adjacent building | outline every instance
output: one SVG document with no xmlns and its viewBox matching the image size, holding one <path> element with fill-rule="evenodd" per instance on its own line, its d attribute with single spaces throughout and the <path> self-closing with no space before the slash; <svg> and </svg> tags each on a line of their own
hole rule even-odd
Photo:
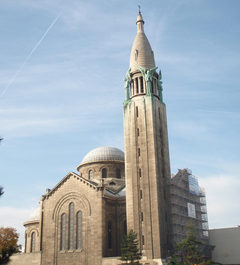
<svg viewBox="0 0 240 265">
<path fill-rule="evenodd" d="M 225 265 L 240 265 L 240 226 L 236 226 L 238 227 L 233 227 L 214 229 L 210 229 L 209 232 L 210 244 L 214 246 L 214 248 L 212 254 L 212 259 L 216 262 L 218 262 Z"/>
<path fill-rule="evenodd" d="M 199 186 L 197 177 L 192 174 L 191 170 L 187 169 L 179 169 L 177 174 L 171 176 L 171 179 L 169 184 L 170 188 L 171 214 L 171 238 L 173 247 L 177 242 L 182 241 L 186 237 L 189 223 L 190 224 L 191 222 L 194 226 L 197 240 L 207 243 L 209 242 L 208 233 L 208 223 L 206 203 L 206 199 L 204 190 Z"/>
</svg>

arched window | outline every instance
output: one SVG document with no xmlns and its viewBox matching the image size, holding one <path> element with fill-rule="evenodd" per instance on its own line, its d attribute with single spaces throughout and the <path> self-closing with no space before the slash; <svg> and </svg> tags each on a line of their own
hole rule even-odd
<svg viewBox="0 0 240 265">
<path fill-rule="evenodd" d="M 121 170 L 120 169 L 116 169 L 116 178 L 119 178 L 120 180 L 121 176 Z"/>
<path fill-rule="evenodd" d="M 107 170 L 108 169 L 104 168 L 102 170 L 102 178 L 106 178 L 107 176 Z"/>
<path fill-rule="evenodd" d="M 108 248 L 111 249 L 112 249 L 112 223 L 110 220 L 108 223 Z"/>
<path fill-rule="evenodd" d="M 91 170 L 89 170 L 89 179 L 90 181 L 93 177 L 93 171 Z"/>
<path fill-rule="evenodd" d="M 35 252 L 36 240 L 36 234 L 34 231 L 31 235 L 31 245 L 30 252 Z"/>
<path fill-rule="evenodd" d="M 81 249 L 82 247 L 82 213 L 80 210 L 78 213 L 77 211 L 76 220 L 76 249 Z"/>
<path fill-rule="evenodd" d="M 71 251 L 74 247 L 74 203 L 70 203 L 69 206 L 69 231 L 68 236 L 69 234 L 68 243 L 68 247 Z"/>
<path fill-rule="evenodd" d="M 60 232 L 60 250 L 65 250 L 66 248 L 66 215 L 64 212 L 61 216 Z"/>
<path fill-rule="evenodd" d="M 136 92 L 138 95 L 139 91 L 138 78 L 135 78 L 136 88 Z"/>
</svg>

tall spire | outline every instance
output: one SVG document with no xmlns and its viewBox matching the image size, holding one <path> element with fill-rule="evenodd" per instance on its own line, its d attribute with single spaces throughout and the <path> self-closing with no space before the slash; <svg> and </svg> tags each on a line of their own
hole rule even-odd
<svg viewBox="0 0 240 265">
<path fill-rule="evenodd" d="M 144 27 L 143 24 L 144 26 L 144 21 L 142 17 L 141 11 L 139 9 L 139 12 L 136 23 L 137 25 L 137 33 L 144 33 Z"/>
<path fill-rule="evenodd" d="M 139 11 L 136 22 L 137 26 L 137 34 L 134 41 L 131 52 L 130 59 L 130 64 L 131 72 L 134 72 L 138 70 L 137 66 L 139 66 L 147 69 L 151 69 L 155 67 L 155 64 L 154 55 L 149 42 L 144 32 L 144 21 L 141 13 L 139 9 Z"/>
<path fill-rule="evenodd" d="M 126 99 L 124 102 L 124 131 L 125 153 L 126 204 L 127 222 L 128 231 L 132 230 L 137 233 L 140 250 L 150 263 L 165 264 L 164 260 L 167 256 L 168 252 L 169 226 L 170 222 L 169 217 L 169 197 L 168 184 L 170 176 L 170 169 L 166 114 L 165 105 L 162 101 L 162 77 L 161 72 L 157 73 L 152 49 L 148 40 L 144 32 L 144 20 L 140 11 L 137 17 L 137 33 L 132 48 L 130 60 L 130 68 L 127 73 L 125 79 L 125 87 Z"/>
</svg>

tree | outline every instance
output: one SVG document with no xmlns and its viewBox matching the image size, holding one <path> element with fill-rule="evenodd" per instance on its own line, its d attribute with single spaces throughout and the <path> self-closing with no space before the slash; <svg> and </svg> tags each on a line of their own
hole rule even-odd
<svg viewBox="0 0 240 265">
<path fill-rule="evenodd" d="M 139 260 L 141 259 L 142 255 L 139 250 L 138 245 L 137 234 L 132 230 L 131 229 L 127 236 L 124 237 L 121 244 L 121 259 L 124 263 L 122 264 L 131 264 L 131 265 L 135 264 L 139 264 Z"/>
<path fill-rule="evenodd" d="M 169 265 L 195 265 L 193 264 L 200 265 L 212 265 L 217 264 L 210 260 L 210 255 L 206 255 L 207 252 L 210 252 L 211 246 L 205 243 L 201 242 L 196 239 L 194 226 L 191 222 L 188 226 L 188 228 L 187 237 L 176 245 L 174 253 L 168 264 Z"/>
<path fill-rule="evenodd" d="M 9 257 L 14 253 L 16 253 L 20 252 L 21 248 L 21 245 L 17 245 L 19 236 L 17 233 L 15 228 L 7 227 L 8 228 L 0 227 L 0 264 L 5 264 L 9 261 Z"/>
</svg>

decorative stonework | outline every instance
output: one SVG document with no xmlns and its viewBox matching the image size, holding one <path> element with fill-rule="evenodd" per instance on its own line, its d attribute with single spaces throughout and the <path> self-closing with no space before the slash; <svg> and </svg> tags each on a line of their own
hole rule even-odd
<svg viewBox="0 0 240 265">
<path fill-rule="evenodd" d="M 138 65 L 137 66 L 137 67 L 140 71 L 141 72 L 143 77 L 145 81 L 145 85 L 146 87 L 147 93 L 146 93 L 148 96 L 152 94 L 151 92 L 152 86 L 153 74 L 157 71 L 155 70 L 159 67 L 155 67 L 151 69 L 147 69 L 142 67 Z"/>
<path fill-rule="evenodd" d="M 131 73 L 130 75 L 131 71 L 131 68 L 129 68 L 125 76 L 124 81 L 125 85 L 124 83 L 125 91 L 125 101 L 129 101 L 130 100 L 129 89 L 130 83 L 132 79 L 131 78 Z"/>
</svg>

